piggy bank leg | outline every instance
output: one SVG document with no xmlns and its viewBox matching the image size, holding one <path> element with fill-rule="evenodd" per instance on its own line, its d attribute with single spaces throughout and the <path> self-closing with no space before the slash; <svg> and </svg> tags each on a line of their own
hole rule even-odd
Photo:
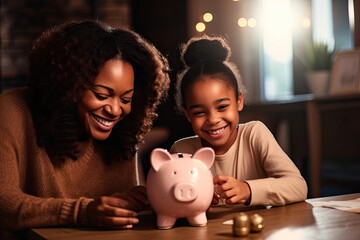
<svg viewBox="0 0 360 240">
<path fill-rule="evenodd" d="M 203 212 L 199 214 L 194 216 L 188 217 L 187 219 L 190 225 L 195 226 L 205 226 L 207 223 L 207 219 L 206 214 L 207 213 Z"/>
<path fill-rule="evenodd" d="M 161 215 L 157 215 L 157 227 L 160 229 L 168 229 L 172 228 L 175 223 L 177 219 L 173 217 L 169 216 Z"/>
</svg>

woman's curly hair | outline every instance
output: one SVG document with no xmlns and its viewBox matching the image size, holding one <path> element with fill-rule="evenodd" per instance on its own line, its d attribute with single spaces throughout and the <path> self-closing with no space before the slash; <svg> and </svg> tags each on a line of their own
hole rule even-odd
<svg viewBox="0 0 360 240">
<path fill-rule="evenodd" d="M 101 22 L 89 20 L 78 22 L 67 22 L 56 26 L 42 34 L 35 42 L 29 56 L 30 68 L 30 78 L 28 83 L 31 93 L 31 99 L 30 106 L 34 120 L 38 145 L 51 148 L 60 159 L 67 157 L 77 160 L 77 153 L 76 142 L 83 140 L 79 133 L 80 123 L 77 111 L 77 98 L 94 84 L 94 80 L 107 60 L 119 59 L 132 65 L 134 72 L 134 93 L 132 103 L 132 111 L 122 121 L 115 125 L 108 139 L 99 143 L 103 145 L 108 161 L 112 159 L 126 159 L 134 155 L 145 134 L 150 130 L 153 120 L 157 117 L 156 108 L 167 95 L 170 83 L 168 62 L 156 48 L 136 33 L 130 30 L 113 28 Z"/>
</svg>

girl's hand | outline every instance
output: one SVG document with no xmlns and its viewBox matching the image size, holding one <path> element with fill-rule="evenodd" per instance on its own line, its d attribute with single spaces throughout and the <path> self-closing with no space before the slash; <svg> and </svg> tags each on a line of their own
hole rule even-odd
<svg viewBox="0 0 360 240">
<path fill-rule="evenodd" d="M 220 196 L 222 198 L 227 200 L 224 201 L 228 204 L 243 203 L 249 203 L 250 201 L 250 195 L 251 193 L 249 185 L 246 182 L 240 181 L 230 176 L 221 175 L 217 175 L 213 180 L 215 185 L 218 185 L 217 192 Z"/>
<path fill-rule="evenodd" d="M 207 210 L 207 212 L 211 212 L 212 211 L 212 207 L 210 206 L 217 205 L 219 202 L 220 196 L 216 193 L 214 193 L 213 198 L 211 204 Z"/>
<path fill-rule="evenodd" d="M 128 204 L 123 200 L 118 198 L 106 196 L 103 196 L 97 199 L 96 199 L 88 204 L 87 210 L 89 225 L 92 226 L 104 228 L 121 229 L 128 229 L 133 227 L 133 224 L 137 224 L 139 221 L 136 217 L 137 213 L 133 211 L 123 208 Z"/>
<path fill-rule="evenodd" d="M 116 193 L 111 196 L 116 198 L 121 199 L 122 207 L 131 210 L 135 211 L 139 211 L 147 209 L 149 209 L 149 202 L 147 198 L 146 192 L 146 188 L 142 186 L 135 186 L 128 194 L 124 194 Z"/>
</svg>

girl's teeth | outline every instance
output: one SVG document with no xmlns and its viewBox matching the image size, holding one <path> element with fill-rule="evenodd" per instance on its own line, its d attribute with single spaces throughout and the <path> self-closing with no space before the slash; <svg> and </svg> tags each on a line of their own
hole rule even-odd
<svg viewBox="0 0 360 240">
<path fill-rule="evenodd" d="M 218 134 L 224 130 L 224 128 L 220 128 L 222 129 L 219 129 L 215 131 L 209 131 L 210 134 Z"/>
<path fill-rule="evenodd" d="M 111 126 L 113 123 L 114 122 L 110 122 L 103 119 L 95 115 L 93 115 L 95 119 L 96 120 L 103 125 L 109 127 L 107 126 Z"/>
</svg>

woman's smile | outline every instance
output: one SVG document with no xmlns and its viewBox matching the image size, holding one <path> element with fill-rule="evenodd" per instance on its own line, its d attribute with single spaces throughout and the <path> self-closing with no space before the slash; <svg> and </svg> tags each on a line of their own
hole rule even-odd
<svg viewBox="0 0 360 240">
<path fill-rule="evenodd" d="M 111 130 L 111 129 L 115 124 L 118 121 L 112 120 L 108 120 L 96 115 L 92 113 L 91 114 L 91 115 L 96 121 L 99 125 L 99 127 L 104 129 L 105 130 Z"/>
</svg>

